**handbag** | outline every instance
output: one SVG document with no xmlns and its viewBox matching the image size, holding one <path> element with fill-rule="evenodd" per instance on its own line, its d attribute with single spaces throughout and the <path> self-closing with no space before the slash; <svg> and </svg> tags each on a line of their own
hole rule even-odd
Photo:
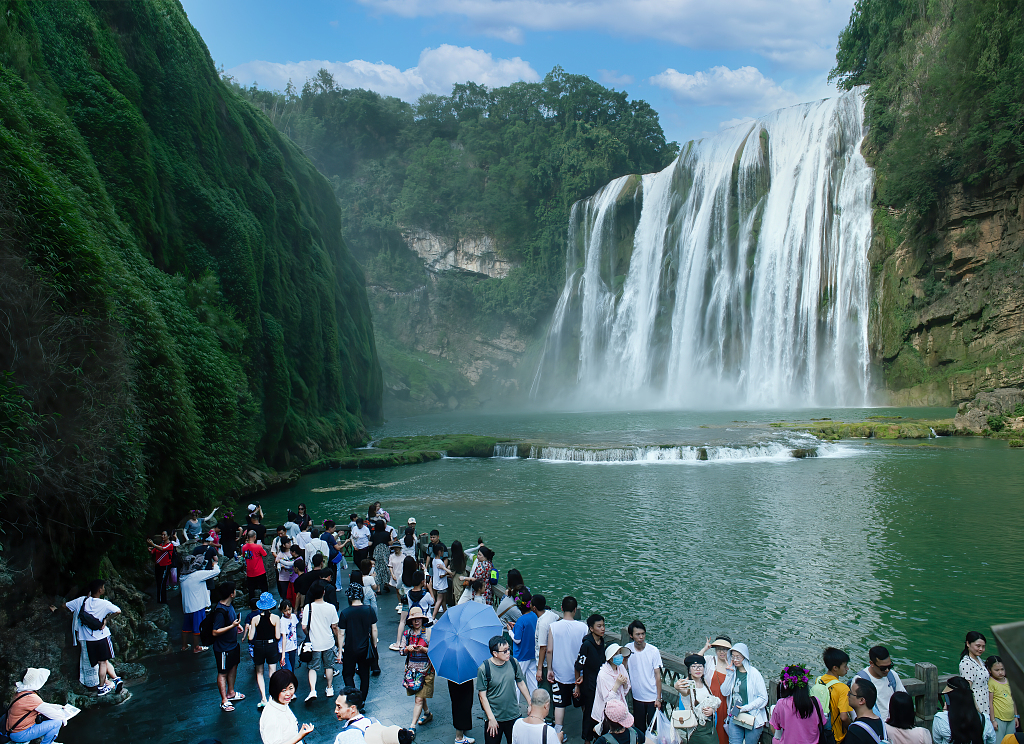
<svg viewBox="0 0 1024 744">
<path fill-rule="evenodd" d="M 738 726 L 747 730 L 753 730 L 755 727 L 755 718 L 753 714 L 748 712 L 739 712 L 732 720 Z"/>
<path fill-rule="evenodd" d="M 312 661 L 313 653 L 312 643 L 309 639 L 309 631 L 312 613 L 312 606 L 308 605 L 308 616 L 306 627 L 304 631 L 306 639 L 299 648 L 298 658 L 300 662 L 308 664 Z"/>
<path fill-rule="evenodd" d="M 674 713 L 672 721 L 675 728 L 686 730 L 690 730 L 695 729 L 698 725 L 698 720 L 694 710 L 696 706 L 693 700 L 692 689 L 690 698 L 691 708 L 684 708 L 684 698 L 680 694 L 679 703 Z"/>
<path fill-rule="evenodd" d="M 404 677 L 403 684 L 406 689 L 416 693 L 422 689 L 425 679 L 425 674 L 422 670 L 418 670 L 413 668 L 407 668 Z"/>
</svg>

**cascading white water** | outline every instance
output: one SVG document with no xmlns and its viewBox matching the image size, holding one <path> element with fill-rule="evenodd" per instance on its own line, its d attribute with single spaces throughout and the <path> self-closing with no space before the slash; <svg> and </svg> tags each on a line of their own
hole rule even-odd
<svg viewBox="0 0 1024 744">
<path fill-rule="evenodd" d="M 658 174 L 618 178 L 572 208 L 565 282 L 530 392 L 543 399 L 570 386 L 581 405 L 651 404 L 702 407 L 869 404 L 868 271 L 873 173 L 859 152 L 864 134 L 862 89 L 831 99 L 784 109 L 707 139 L 688 143 L 674 163 Z"/>
</svg>

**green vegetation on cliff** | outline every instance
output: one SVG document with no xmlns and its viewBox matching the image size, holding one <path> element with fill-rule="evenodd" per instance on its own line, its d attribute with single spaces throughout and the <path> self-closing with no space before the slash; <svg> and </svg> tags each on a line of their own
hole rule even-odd
<svg viewBox="0 0 1024 744">
<path fill-rule="evenodd" d="M 608 89 L 587 78 L 556 68 L 541 81 L 491 89 L 472 83 L 455 85 L 451 96 L 423 95 L 415 106 L 368 91 L 339 89 L 326 69 L 304 84 L 301 93 L 290 86 L 285 93 L 238 88 L 308 154 L 333 183 L 343 211 L 345 236 L 373 282 L 406 292 L 424 283 L 422 264 L 411 258 L 400 231 L 421 228 L 449 240 L 484 234 L 494 237 L 500 256 L 517 264 L 508 278 L 480 280 L 457 276 L 444 286 L 444 300 L 466 316 L 486 313 L 514 320 L 526 331 L 547 314 L 564 282 L 565 243 L 570 206 L 620 175 L 660 170 L 677 154 L 677 145 L 666 142 L 656 112 L 644 101 L 629 101 L 626 94 Z"/>
<path fill-rule="evenodd" d="M 247 469 L 310 459 L 316 447 L 335 450 L 364 438 L 364 423 L 379 421 L 382 387 L 362 273 L 342 241 L 340 212 L 330 186 L 299 150 L 221 80 L 201 39 L 174 0 L 26 2 L 0 0 L 0 362 L 0 472 L 6 535 L 45 536 L 59 564 L 91 567 L 105 548 L 137 556 L 142 532 L 238 488 Z"/>
</svg>

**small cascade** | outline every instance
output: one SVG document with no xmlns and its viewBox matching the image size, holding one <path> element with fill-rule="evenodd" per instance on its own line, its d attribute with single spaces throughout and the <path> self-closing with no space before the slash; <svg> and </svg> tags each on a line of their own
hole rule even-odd
<svg viewBox="0 0 1024 744">
<path fill-rule="evenodd" d="M 931 436 L 934 438 L 939 438 L 939 436 L 934 429 L 930 427 Z"/>
<path fill-rule="evenodd" d="M 601 407 L 638 404 L 687 407 L 752 407 L 869 404 L 868 289 L 873 175 L 859 151 L 864 137 L 863 88 L 835 98 L 784 109 L 685 146 L 676 161 L 660 173 L 618 178 L 572 208 L 568 234 L 565 283 L 552 319 L 530 393 L 537 399 L 556 399 Z"/>
<path fill-rule="evenodd" d="M 519 444 L 507 444 L 497 443 L 495 445 L 492 457 L 497 458 L 519 458 Z"/>
<path fill-rule="evenodd" d="M 747 446 L 645 446 L 607 448 L 531 445 L 529 459 L 560 462 L 607 463 L 703 462 L 709 462 L 801 459 L 819 456 L 819 450 L 830 452 L 836 448 L 826 444 L 796 447 L 789 443 L 774 442 Z"/>
</svg>

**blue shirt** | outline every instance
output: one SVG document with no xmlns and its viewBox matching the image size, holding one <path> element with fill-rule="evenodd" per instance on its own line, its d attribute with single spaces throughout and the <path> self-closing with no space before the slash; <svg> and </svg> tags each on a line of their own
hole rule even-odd
<svg viewBox="0 0 1024 744">
<path fill-rule="evenodd" d="M 513 628 L 513 639 L 517 641 L 513 644 L 514 648 L 514 657 L 517 661 L 526 662 L 535 660 L 535 640 L 538 618 L 535 612 L 528 611 L 517 620 Z"/>
<path fill-rule="evenodd" d="M 213 611 L 214 615 L 213 626 L 215 630 L 231 625 L 237 618 L 237 613 L 232 605 L 226 606 L 218 602 L 214 606 Z M 238 646 L 238 635 L 236 630 L 233 630 L 214 636 L 213 649 L 216 654 L 230 651 Z"/>
</svg>

